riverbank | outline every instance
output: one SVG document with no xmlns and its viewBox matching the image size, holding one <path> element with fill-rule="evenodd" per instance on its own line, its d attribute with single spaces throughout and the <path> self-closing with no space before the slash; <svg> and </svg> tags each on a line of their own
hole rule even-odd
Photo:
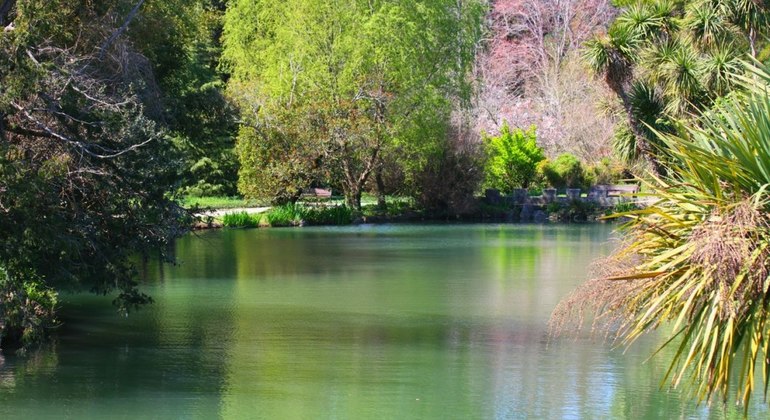
<svg viewBox="0 0 770 420">
<path fill-rule="evenodd" d="M 611 206 L 600 206 L 587 201 L 558 199 L 552 202 L 536 204 L 530 203 L 523 204 L 505 203 L 491 204 L 480 198 L 475 208 L 463 213 L 453 214 L 431 212 L 410 208 L 399 208 L 394 211 L 382 211 L 371 207 L 365 208 L 362 214 L 355 215 L 342 205 L 314 206 L 297 205 L 291 206 L 217 209 L 195 214 L 198 218 L 193 227 L 195 229 L 291 227 L 335 225 L 436 222 L 466 222 L 470 223 L 485 222 L 516 223 L 588 223 L 605 222 L 605 217 L 612 214 L 630 211 L 638 208 L 639 204 L 631 201 L 619 202 Z"/>
</svg>

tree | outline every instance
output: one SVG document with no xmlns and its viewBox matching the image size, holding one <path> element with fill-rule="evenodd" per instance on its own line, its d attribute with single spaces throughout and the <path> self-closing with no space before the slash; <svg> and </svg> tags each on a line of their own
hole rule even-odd
<svg viewBox="0 0 770 420">
<path fill-rule="evenodd" d="M 315 162 L 321 173 L 308 177 L 319 183 L 322 174 L 339 180 L 350 208 L 359 209 L 361 195 L 368 180 L 382 165 L 386 149 L 397 148 L 407 137 L 404 133 L 426 120 L 416 117 L 430 112 L 428 105 L 438 105 L 435 109 L 444 111 L 450 98 L 467 98 L 469 94 L 468 72 L 480 34 L 484 6 L 477 0 L 462 2 L 439 0 L 417 2 L 348 0 L 331 2 L 294 0 L 284 1 L 233 1 L 226 15 L 224 56 L 233 74 L 230 92 L 240 105 L 245 125 L 256 129 L 247 133 L 266 137 L 267 133 L 297 131 L 281 128 L 286 125 L 299 127 L 310 109 L 314 116 L 308 135 L 283 139 L 297 146 L 288 149 L 312 151 L 313 155 L 301 157 L 302 162 Z M 296 190 L 295 177 L 281 177 L 286 179 L 285 188 Z M 305 148 L 300 146 L 309 136 L 317 146 Z M 241 168 L 242 173 L 258 172 L 261 168 Z M 250 152 L 239 145 L 242 161 Z M 241 191 L 252 191 L 241 182 Z M 448 120 L 448 113 L 434 117 Z"/>
<path fill-rule="evenodd" d="M 623 9 L 605 35 L 598 36 L 586 43 L 585 58 L 596 73 L 603 76 L 608 86 L 621 100 L 628 124 L 619 132 L 620 148 L 629 159 L 639 156 L 649 160 L 656 172 L 662 170 L 661 161 L 666 159 L 666 154 L 653 131 L 672 132 L 674 120 L 697 114 L 711 106 L 714 101 L 730 92 L 734 87 L 728 74 L 741 70 L 738 61 L 742 54 L 756 55 L 758 34 L 767 32 L 766 20 L 770 9 L 764 2 L 736 0 L 715 1 L 707 0 L 676 2 L 665 0 L 657 0 L 636 3 Z"/>
<path fill-rule="evenodd" d="M 669 177 L 652 179 L 647 186 L 655 200 L 648 208 L 624 214 L 630 221 L 625 229 L 627 238 L 615 254 L 601 264 L 607 271 L 584 285 L 557 309 L 554 320 L 558 323 L 573 316 L 572 310 L 592 309 L 628 345 L 643 334 L 665 325 L 671 334 L 662 346 L 674 346 L 676 350 L 666 376 L 674 385 L 687 384 L 700 402 L 718 396 L 727 401 L 733 384 L 737 384 L 737 400 L 747 406 L 756 388 L 756 369 L 763 370 L 764 392 L 766 396 L 770 369 L 770 297 L 768 293 L 770 266 L 770 198 L 767 188 L 770 183 L 770 102 L 768 69 L 749 67 L 750 76 L 734 78 L 749 93 L 736 94 L 694 121 L 684 121 L 677 134 L 658 133 L 671 154 Z"/>
<path fill-rule="evenodd" d="M 122 311 L 149 301 L 149 297 L 138 291 L 129 257 L 159 251 L 180 232 L 181 211 L 167 195 L 177 176 L 177 159 L 167 137 L 146 111 L 156 105 L 152 70 L 146 58 L 131 48 L 122 31 L 134 14 L 116 15 L 116 9 L 94 6 L 92 2 L 18 0 L 2 17 L 11 27 L 0 34 L 0 322 L 3 335 L 30 339 L 39 338 L 44 328 L 52 322 L 56 291 L 86 289 L 101 294 L 118 292 L 115 302 Z M 142 2 L 132 4 L 137 11 Z"/>
<path fill-rule="evenodd" d="M 141 19 L 134 19 L 126 32 L 133 45 L 150 61 L 158 86 L 158 109 L 154 111 L 170 134 L 183 159 L 179 188 L 181 193 L 193 195 L 236 195 L 237 165 L 234 140 L 237 134 L 236 112 L 223 95 L 227 74 L 220 72 L 221 37 L 225 5 L 218 0 L 167 0 L 160 2 L 149 2 L 141 8 Z"/>
<path fill-rule="evenodd" d="M 513 130 L 505 123 L 502 128 L 499 136 L 491 137 L 484 137 L 484 141 L 487 151 L 488 159 L 485 166 L 486 178 L 486 184 L 490 187 L 506 192 L 510 192 L 515 188 L 527 188 L 535 176 L 538 163 L 544 160 L 545 156 L 541 148 L 537 144 L 536 129 L 533 125 L 526 131 L 518 128 Z"/>
<path fill-rule="evenodd" d="M 476 106 L 478 130 L 496 136 L 504 121 L 519 127 L 537 126 L 539 143 L 550 158 L 567 151 L 587 162 L 595 162 L 612 154 L 611 141 L 616 117 L 603 111 L 599 104 L 612 95 L 601 82 L 594 79 L 581 61 L 578 53 L 583 43 L 597 33 L 604 32 L 616 13 L 609 0 L 541 0 L 537 1 L 499 0 L 491 3 L 488 19 L 490 28 L 485 50 L 480 53 L 475 67 L 482 84 Z"/>
</svg>

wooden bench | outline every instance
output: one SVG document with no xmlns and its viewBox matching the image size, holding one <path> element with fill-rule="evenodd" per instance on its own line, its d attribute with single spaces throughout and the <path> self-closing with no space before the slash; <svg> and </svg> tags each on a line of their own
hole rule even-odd
<svg viewBox="0 0 770 420">
<path fill-rule="evenodd" d="M 332 191 L 328 189 L 318 188 L 311 188 L 304 190 L 302 194 L 301 193 L 301 198 L 309 199 L 307 198 L 316 199 L 330 199 L 332 195 Z"/>
<path fill-rule="evenodd" d="M 592 186 L 589 191 L 589 197 L 595 198 L 610 197 L 617 197 L 627 195 L 636 195 L 639 191 L 639 185 L 635 184 L 609 185 L 603 185 L 601 184 Z"/>
</svg>

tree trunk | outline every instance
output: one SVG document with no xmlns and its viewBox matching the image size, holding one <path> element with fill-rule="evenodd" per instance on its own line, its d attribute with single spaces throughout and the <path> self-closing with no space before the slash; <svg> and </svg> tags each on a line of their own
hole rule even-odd
<svg viewBox="0 0 770 420">
<path fill-rule="evenodd" d="M 10 22 L 9 15 L 11 10 L 15 4 L 17 0 L 3 0 L 0 3 L 0 27 L 5 28 Z"/>
<path fill-rule="evenodd" d="M 639 129 L 639 121 L 635 118 L 632 105 L 627 91 L 628 85 L 628 81 L 614 81 L 611 77 L 607 77 L 607 83 L 611 90 L 620 97 L 626 114 L 628 123 L 632 133 L 636 139 L 636 147 L 639 152 L 650 164 L 655 175 L 663 175 L 663 169 L 657 157 L 653 151 L 647 139 Z"/>
<path fill-rule="evenodd" d="M 345 192 L 346 205 L 355 212 L 361 212 L 361 200 L 362 192 L 360 188 L 356 185 L 351 188 Z"/>
<path fill-rule="evenodd" d="M 383 210 L 383 211 L 387 209 L 386 197 L 385 186 L 384 181 L 382 175 L 382 169 L 377 169 L 375 176 L 377 192 L 377 205 L 378 209 Z"/>
</svg>

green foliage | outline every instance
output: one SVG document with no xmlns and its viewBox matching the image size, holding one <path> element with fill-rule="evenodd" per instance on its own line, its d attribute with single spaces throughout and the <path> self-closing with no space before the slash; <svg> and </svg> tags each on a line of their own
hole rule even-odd
<svg viewBox="0 0 770 420">
<path fill-rule="evenodd" d="M 132 22 L 128 35 L 138 50 L 146 56 L 152 65 L 158 89 L 154 94 L 159 98 L 150 111 L 161 116 L 181 154 L 183 167 L 180 176 L 180 193 L 187 195 L 236 195 L 237 158 L 234 152 L 234 140 L 237 133 L 236 110 L 224 99 L 223 92 L 227 75 L 218 71 L 224 5 L 214 0 L 168 0 L 160 2 L 145 2 L 140 17 Z"/>
<path fill-rule="evenodd" d="M 633 202 L 627 201 L 625 202 L 620 202 L 614 205 L 614 206 L 606 215 L 610 215 L 614 214 L 616 215 L 629 212 L 636 211 L 641 208 Z"/>
<path fill-rule="evenodd" d="M 245 212 L 238 212 L 236 213 L 228 213 L 222 216 L 222 224 L 224 227 L 239 228 L 251 228 L 258 227 L 260 222 L 262 218 L 262 214 L 252 214 Z"/>
<path fill-rule="evenodd" d="M 472 211 L 475 204 L 474 194 L 476 194 L 484 176 L 483 171 L 483 153 L 480 147 L 453 148 L 450 143 L 445 143 L 439 152 L 418 172 L 414 176 L 415 191 L 411 193 L 417 207 L 424 210 L 435 217 L 448 216 L 454 216 Z"/>
<path fill-rule="evenodd" d="M 675 120 L 689 118 L 712 106 L 719 98 L 728 94 L 736 88 L 733 78 L 728 75 L 742 72 L 739 60 L 746 55 L 756 56 L 767 43 L 770 3 L 744 0 L 711 1 L 707 0 L 652 0 L 640 2 L 617 1 L 623 8 L 605 36 L 600 36 L 587 43 L 584 52 L 585 59 L 596 72 L 604 77 L 610 87 L 622 102 L 627 119 L 616 134 L 616 147 L 620 156 L 631 161 L 641 157 L 649 160 L 656 166 L 667 159 L 666 151 L 655 132 L 673 133 Z"/>
<path fill-rule="evenodd" d="M 306 207 L 293 203 L 286 204 L 274 207 L 266 213 L 265 217 L 269 225 L 274 227 L 299 226 L 304 220 L 306 213 Z"/>
<path fill-rule="evenodd" d="M 518 128 L 512 129 L 505 122 L 499 135 L 494 137 L 484 136 L 484 142 L 487 153 L 487 161 L 485 166 L 486 182 L 486 187 L 498 189 L 506 194 L 517 188 L 527 188 L 535 178 L 537 165 L 546 158 L 542 149 L 537 145 L 536 129 L 533 125 L 526 131 Z"/>
<path fill-rule="evenodd" d="M 55 314 L 58 302 L 58 295 L 54 290 L 48 287 L 39 279 L 34 278 L 34 275 L 28 275 L 24 278 L 14 277 L 0 266 L 0 340 L 6 335 L 13 342 L 26 345 L 41 341 L 46 335 L 48 330 L 54 327 L 58 324 Z"/>
<path fill-rule="evenodd" d="M 342 205 L 340 206 L 322 206 L 307 208 L 304 214 L 304 219 L 307 224 L 314 225 L 347 225 L 353 222 L 353 213 L 347 206 Z"/>
<path fill-rule="evenodd" d="M 748 93 L 725 102 L 720 108 L 701 117 L 697 124 L 684 124 L 677 135 L 660 135 L 671 153 L 671 175 L 668 179 L 654 178 L 647 186 L 656 201 L 650 207 L 621 214 L 630 220 L 625 229 L 627 240 L 610 261 L 613 268 L 605 277 L 589 282 L 563 306 L 559 313 L 571 306 L 594 307 L 628 345 L 649 331 L 664 326 L 673 333 L 665 345 L 676 348 L 667 376 L 674 386 L 684 385 L 701 401 L 710 401 L 718 395 L 726 402 L 733 387 L 737 385 L 737 400 L 747 406 L 757 387 L 755 369 L 762 370 L 765 396 L 770 375 L 770 321 L 770 296 L 767 292 L 770 267 L 770 136 L 770 72 L 749 66 L 752 76 L 735 78 Z"/>
<path fill-rule="evenodd" d="M 597 207 L 592 201 L 572 200 L 566 203 L 556 202 L 549 203 L 546 207 L 546 211 L 550 217 L 562 222 L 585 222 L 597 216 Z"/>
<path fill-rule="evenodd" d="M 353 218 L 352 211 L 346 206 L 315 206 L 311 207 L 291 203 L 274 207 L 265 214 L 265 218 L 269 225 L 275 227 L 310 225 L 343 225 L 350 224 Z"/>
<path fill-rule="evenodd" d="M 586 172 L 582 164 L 578 158 L 571 154 L 566 153 L 557 157 L 554 161 L 542 166 L 541 169 L 544 177 L 548 185 L 556 189 L 575 188 L 586 188 L 587 178 Z"/>
<path fill-rule="evenodd" d="M 618 184 L 622 180 L 630 177 L 630 174 L 627 174 L 627 170 L 623 165 L 608 158 L 604 158 L 589 168 L 590 174 L 590 180 L 593 185 L 599 184 L 606 185 Z"/>
<path fill-rule="evenodd" d="M 405 166 L 407 172 L 414 174 L 441 148 L 453 103 L 466 103 L 470 97 L 469 72 L 481 34 L 484 4 L 476 0 L 458 3 L 450 0 L 373 2 L 361 0 L 330 2 L 318 0 L 261 1 L 237 0 L 230 3 L 225 17 L 223 58 L 233 77 L 229 84 L 230 94 L 240 106 L 244 120 L 238 139 L 238 156 L 241 163 L 239 189 L 245 196 L 267 198 L 280 203 L 295 201 L 299 191 L 315 182 L 340 184 L 349 207 L 358 210 L 363 189 L 373 172 L 387 162 Z"/>
<path fill-rule="evenodd" d="M 114 296 L 116 305 L 123 311 L 151 300 L 137 289 L 130 257 L 160 251 L 183 230 L 183 213 L 169 194 L 177 178 L 179 158 L 162 127 L 162 117 L 153 112 L 157 105 L 153 68 L 123 35 L 106 40 L 115 30 L 108 23 L 124 20 L 123 10 L 134 2 L 116 2 L 110 7 L 89 2 L 19 0 L 12 15 L 13 28 L 0 34 L 0 261 L 14 297 L 3 301 L 5 313 L 28 310 L 26 294 L 47 320 L 55 304 L 54 290 L 86 290 Z M 6 328 L 22 330 L 23 336 L 37 338 L 40 324 L 26 315 L 6 318 Z"/>
<path fill-rule="evenodd" d="M 245 126 L 240 128 L 236 150 L 241 166 L 239 174 L 238 188 L 245 197 L 272 202 L 279 205 L 297 201 L 302 191 L 323 176 L 322 169 L 320 165 L 324 152 L 318 141 L 324 129 L 321 121 L 323 110 L 314 110 L 308 107 L 303 119 L 295 119 L 300 112 L 296 107 L 292 114 L 276 111 L 269 120 L 264 120 L 260 128 Z"/>
</svg>

